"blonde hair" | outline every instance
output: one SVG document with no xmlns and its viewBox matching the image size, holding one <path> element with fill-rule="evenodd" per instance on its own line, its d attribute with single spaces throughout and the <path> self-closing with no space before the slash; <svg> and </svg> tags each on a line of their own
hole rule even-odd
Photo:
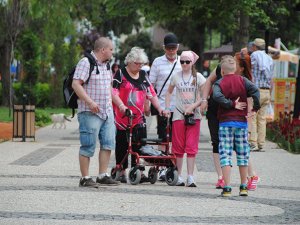
<svg viewBox="0 0 300 225">
<path fill-rule="evenodd" d="M 195 64 L 193 64 L 191 70 L 192 68 L 192 74 L 193 78 L 192 85 L 196 86 L 197 84 L 196 85 L 196 80 L 197 72 Z"/>
<path fill-rule="evenodd" d="M 229 55 L 225 55 L 227 56 L 223 56 L 220 64 L 221 66 L 221 70 L 222 70 L 224 74 L 228 74 L 233 73 L 236 71 L 236 62 L 234 58 L 235 57 L 233 57 Z"/>
</svg>

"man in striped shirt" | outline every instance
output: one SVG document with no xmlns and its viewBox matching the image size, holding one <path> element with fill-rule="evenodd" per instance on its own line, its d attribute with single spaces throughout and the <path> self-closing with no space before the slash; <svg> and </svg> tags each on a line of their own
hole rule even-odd
<svg viewBox="0 0 300 225">
<path fill-rule="evenodd" d="M 112 74 L 110 69 L 107 65 L 112 56 L 113 50 L 113 45 L 111 40 L 104 37 L 100 37 L 95 41 L 94 48 L 91 54 L 95 59 L 97 64 L 91 74 L 90 80 L 87 84 L 86 82 L 89 76 L 90 63 L 86 57 L 82 58 L 77 65 L 74 75 L 72 86 L 78 97 L 78 116 L 80 136 L 80 143 L 79 160 L 82 177 L 79 182 L 79 186 L 84 187 L 93 187 L 97 188 L 100 185 L 117 185 L 119 182 L 114 181 L 108 176 L 107 171 L 111 153 L 111 151 L 115 149 L 115 131 L 114 116 L 112 106 L 112 90 L 111 86 L 112 80 Z M 97 139 L 99 139 L 100 144 L 99 161 L 99 174 L 95 182 L 89 175 L 89 169 L 90 159 L 95 153 Z"/>
<path fill-rule="evenodd" d="M 177 38 L 174 34 L 170 33 L 165 36 L 163 48 L 165 52 L 165 54 L 161 56 L 156 58 L 153 62 L 151 67 L 149 77 L 150 81 L 156 90 L 158 95 L 160 93 L 159 97 L 160 106 L 165 110 L 165 96 L 170 83 L 170 77 L 174 74 L 181 70 L 181 66 L 179 62 L 179 58 L 177 55 L 177 53 L 179 46 Z M 161 116 L 159 114 L 158 119 L 158 132 L 159 138 L 165 138 L 165 131 L 166 127 L 163 125 Z M 171 101 L 170 110 L 172 113 L 175 108 L 175 95 L 173 95 Z M 176 63 L 171 75 L 166 83 L 163 88 L 163 85 L 168 77 L 175 63 Z"/>
<path fill-rule="evenodd" d="M 259 38 L 255 38 L 252 48 L 253 52 L 251 55 L 251 60 L 253 81 L 255 85 L 259 88 L 260 94 L 260 103 L 261 107 L 254 118 L 252 120 L 251 126 L 251 131 L 249 140 L 252 151 L 262 151 L 265 142 L 266 132 L 266 117 L 265 117 L 267 109 L 268 104 L 270 103 L 271 97 L 272 82 L 274 65 L 272 58 L 265 52 L 265 41 Z"/>
</svg>

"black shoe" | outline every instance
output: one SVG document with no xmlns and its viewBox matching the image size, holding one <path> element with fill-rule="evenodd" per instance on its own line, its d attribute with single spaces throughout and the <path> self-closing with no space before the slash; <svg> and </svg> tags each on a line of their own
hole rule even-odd
<svg viewBox="0 0 300 225">
<path fill-rule="evenodd" d="M 79 183 L 79 187 L 84 187 L 97 188 L 99 187 L 97 183 L 95 181 L 94 182 L 92 178 L 81 178 Z"/>
<path fill-rule="evenodd" d="M 194 183 L 190 183 L 192 184 L 187 184 L 187 187 L 196 187 L 198 186 Z"/>
<path fill-rule="evenodd" d="M 102 177 L 101 179 L 98 177 L 97 176 L 96 182 L 100 185 L 115 186 L 120 184 L 120 182 L 118 181 L 113 180 L 112 178 L 106 175 L 107 176 Z"/>
<path fill-rule="evenodd" d="M 143 174 L 142 173 L 140 183 L 150 182 L 150 179 Z"/>
<path fill-rule="evenodd" d="M 119 181 L 122 183 L 127 183 L 127 179 L 125 174 L 121 176 L 120 175 Z"/>
</svg>

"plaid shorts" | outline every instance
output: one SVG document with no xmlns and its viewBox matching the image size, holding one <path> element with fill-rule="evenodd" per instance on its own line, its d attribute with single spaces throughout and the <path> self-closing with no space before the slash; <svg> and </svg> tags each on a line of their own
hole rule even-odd
<svg viewBox="0 0 300 225">
<path fill-rule="evenodd" d="M 248 129 L 246 128 L 226 127 L 220 126 L 219 129 L 219 149 L 220 163 L 221 167 L 228 166 L 232 166 L 232 153 L 234 149 L 236 151 L 237 161 L 237 165 L 240 166 L 247 166 L 248 164 L 250 149 L 248 141 Z"/>
</svg>

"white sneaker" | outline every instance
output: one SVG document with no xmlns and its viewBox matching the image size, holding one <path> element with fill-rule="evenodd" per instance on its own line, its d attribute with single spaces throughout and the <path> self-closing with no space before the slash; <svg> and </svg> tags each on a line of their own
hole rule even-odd
<svg viewBox="0 0 300 225">
<path fill-rule="evenodd" d="M 178 180 L 176 186 L 185 186 L 185 184 L 182 177 L 180 176 L 179 175 Z"/>
<path fill-rule="evenodd" d="M 158 180 L 161 181 L 165 181 L 165 178 L 166 170 L 167 169 L 163 168 L 159 171 L 159 172 L 158 176 L 159 174 Z"/>
<path fill-rule="evenodd" d="M 187 179 L 187 185 L 185 186 L 190 187 L 197 187 L 194 180 L 193 176 L 191 176 L 189 175 Z"/>
</svg>

